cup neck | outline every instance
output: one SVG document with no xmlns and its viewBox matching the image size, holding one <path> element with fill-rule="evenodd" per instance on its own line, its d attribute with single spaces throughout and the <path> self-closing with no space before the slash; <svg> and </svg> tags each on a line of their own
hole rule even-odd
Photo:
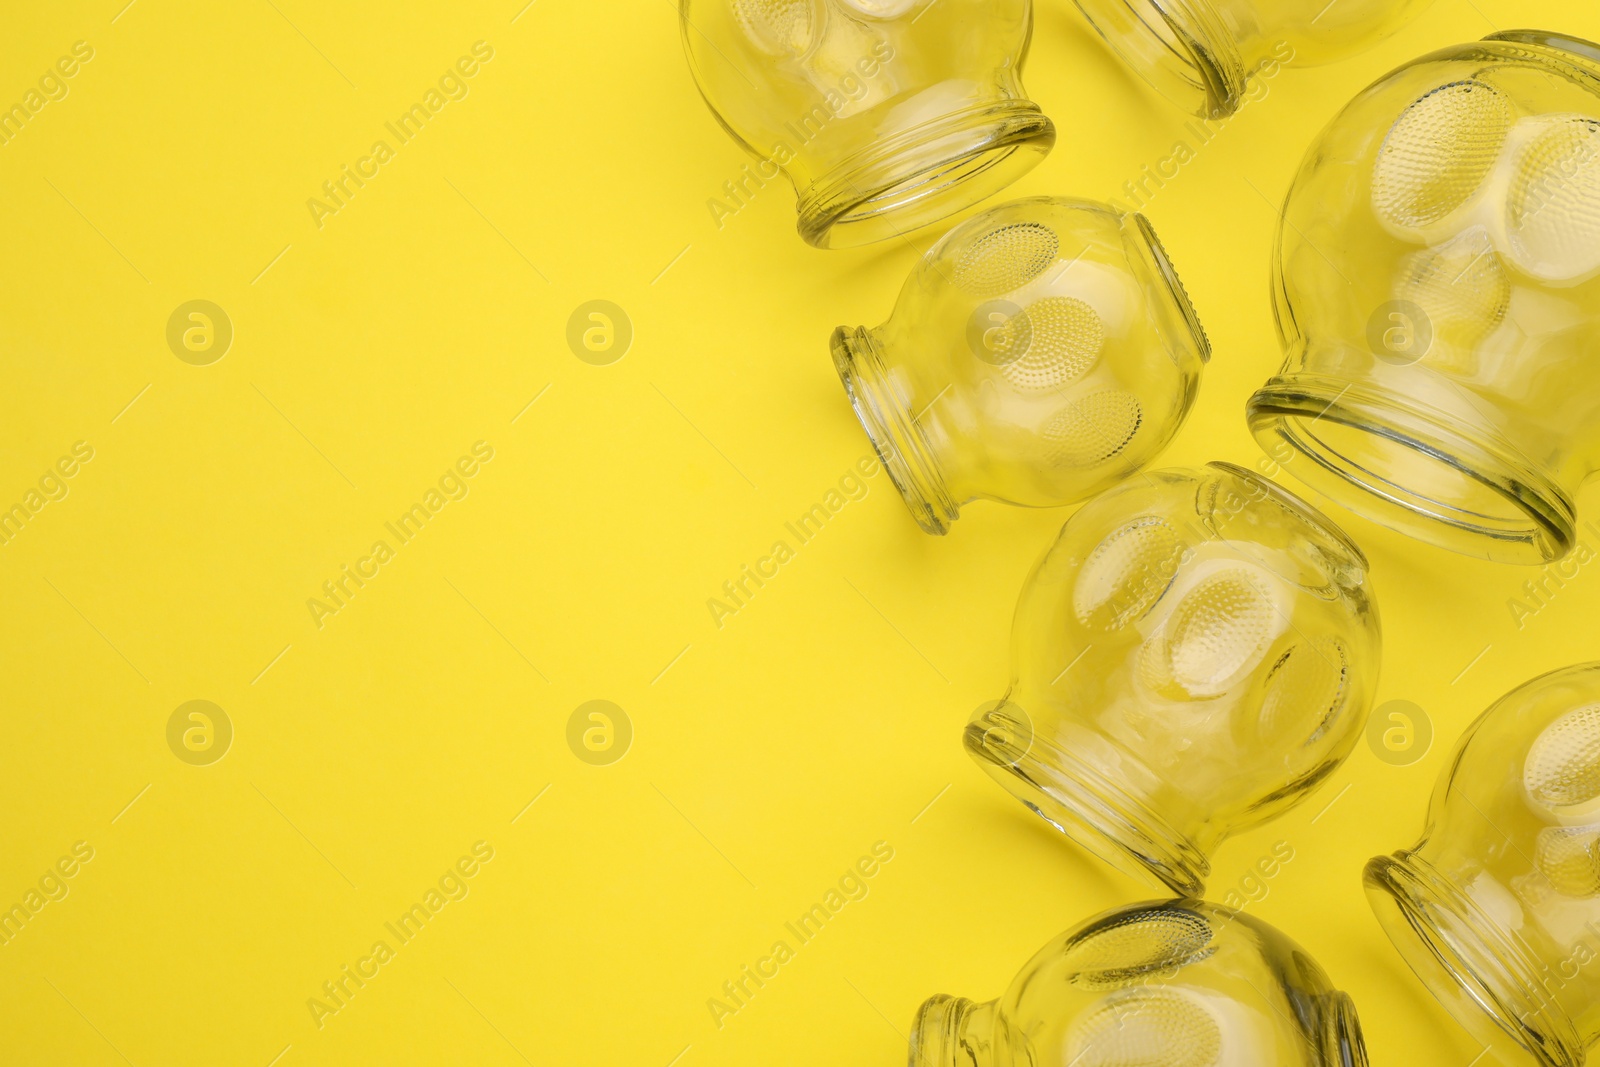
<svg viewBox="0 0 1600 1067">
<path fill-rule="evenodd" d="M 969 755 L 990 776 L 1051 825 L 1097 857 L 1135 879 L 1166 888 L 1183 897 L 1201 897 L 1210 872 L 1209 855 L 1226 832 L 1194 818 L 1175 819 L 1149 805 L 1122 782 L 1116 781 L 1079 754 L 1106 748 L 1105 741 L 1060 720 L 1034 720 L 1007 698 L 975 716 L 965 727 L 963 741 Z M 1138 764 L 1134 753 L 1120 751 L 1116 763 L 1123 769 Z"/>
<path fill-rule="evenodd" d="M 891 377 L 884 358 L 881 332 L 863 327 L 852 330 L 840 326 L 831 339 L 834 363 L 854 410 L 886 471 L 920 526 L 931 534 L 945 535 L 960 511 L 946 478 L 945 466 L 919 421 L 927 412 L 915 410 L 906 384 Z"/>
<path fill-rule="evenodd" d="M 1415 852 L 1404 851 L 1370 861 L 1363 876 L 1370 905 L 1391 941 L 1425 985 L 1465 1029 L 1505 1062 L 1533 1062 L 1542 1067 L 1584 1067 L 1584 1043 L 1570 1017 L 1541 980 L 1548 970 L 1473 902 L 1471 895 Z"/>
<path fill-rule="evenodd" d="M 1239 109 L 1247 89 L 1247 48 L 1253 43 L 1238 38 L 1214 0 L 1076 0 L 1086 16 L 1117 53 L 1163 95 L 1186 110 L 1210 120 L 1230 116 Z"/>
<path fill-rule="evenodd" d="M 990 1067 L 994 1060 L 992 1050 L 996 1001 L 978 1004 L 966 999 L 941 994 L 931 998 L 922 1005 L 914 1022 L 911 1037 L 909 1067 Z"/>
</svg>

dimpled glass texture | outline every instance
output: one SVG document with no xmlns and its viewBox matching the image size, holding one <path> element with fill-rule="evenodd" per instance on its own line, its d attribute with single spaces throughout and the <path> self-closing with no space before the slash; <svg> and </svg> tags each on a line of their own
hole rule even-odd
<svg viewBox="0 0 1600 1067">
<path fill-rule="evenodd" d="M 1432 0 L 1232 0 L 1077 0 L 1079 8 L 1123 60 L 1170 100 L 1202 117 L 1217 118 L 1236 112 L 1248 93 L 1248 78 L 1275 64 L 1320 64 L 1352 56 L 1372 46 L 1428 5 Z"/>
<path fill-rule="evenodd" d="M 1212 850 L 1226 836 L 1272 818 L 1300 801 L 1348 756 L 1365 726 L 1381 657 L 1379 625 L 1362 553 L 1330 522 L 1269 482 L 1241 469 L 1215 462 L 1200 470 L 1164 470 L 1138 475 L 1087 503 L 1068 522 L 1025 584 L 1014 621 L 1012 685 L 1003 698 L 979 708 L 965 728 L 964 745 L 979 765 L 1024 804 L 1087 849 L 1126 872 L 1191 896 L 1202 892 Z"/>
<path fill-rule="evenodd" d="M 1586 1050 L 1600 1042 L 1600 662 L 1554 671 L 1520 686 L 1491 706 L 1463 735 L 1434 793 L 1422 838 L 1416 846 L 1369 862 L 1365 878 L 1369 900 L 1389 937 L 1436 998 L 1505 1064 L 1584 1067 Z"/>
<path fill-rule="evenodd" d="M 1172 267 L 1145 217 L 1082 201 L 1035 197 L 1006 204 L 965 222 L 930 249 L 910 276 L 889 322 L 877 328 L 838 329 L 831 340 L 835 364 L 859 419 L 913 516 L 929 533 L 946 534 L 963 504 L 979 497 L 1035 507 L 1080 501 L 1149 462 L 1172 440 L 1192 405 L 1210 346 Z"/>
<path fill-rule="evenodd" d="M 1349 998 L 1333 988 L 1323 970 L 1296 944 L 1268 924 L 1220 906 L 1194 900 L 1142 903 L 1110 911 L 1051 941 L 1020 972 L 1002 998 L 983 1004 L 943 995 L 927 1000 L 916 1015 L 911 1040 L 911 1067 L 1366 1067 L 1360 1024 Z"/>
<path fill-rule="evenodd" d="M 1532 31 L 1516 31 L 1428 55 L 1378 81 L 1343 111 L 1312 146 L 1289 195 L 1279 239 L 1275 293 L 1286 362 L 1248 404 L 1249 423 L 1259 442 L 1295 476 L 1367 518 L 1455 551 L 1503 562 L 1541 564 L 1561 558 L 1574 546 L 1577 493 L 1600 456 L 1600 112 L 1600 46 Z"/>
<path fill-rule="evenodd" d="M 729 213 L 740 208 L 783 174 L 797 191 L 800 235 L 820 248 L 855 246 L 888 239 L 965 209 L 1004 188 L 1041 161 L 1055 143 L 1054 126 L 1024 93 L 1019 74 L 1033 28 L 1032 0 L 679 0 L 684 44 L 698 88 L 724 127 L 755 158 L 718 193 Z"/>
</svg>

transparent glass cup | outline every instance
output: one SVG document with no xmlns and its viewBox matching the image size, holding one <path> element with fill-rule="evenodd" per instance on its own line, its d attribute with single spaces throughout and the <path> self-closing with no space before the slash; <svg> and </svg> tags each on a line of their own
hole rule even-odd
<svg viewBox="0 0 1600 1067">
<path fill-rule="evenodd" d="M 1370 861 L 1364 874 L 1369 900 L 1387 934 L 1433 995 L 1505 1064 L 1583 1067 L 1587 1050 L 1600 1042 L 1600 662 L 1553 671 L 1521 686 L 1494 703 L 1463 735 L 1434 793 L 1421 841 L 1412 848 Z"/>
<path fill-rule="evenodd" d="M 977 710 L 964 730 L 964 746 L 981 768 L 1035 812 L 1086 849 L 1125 872 L 1187 895 L 1200 895 L 1210 870 L 1209 854 L 1229 834 L 1265 822 L 1298 803 L 1348 756 L 1364 729 L 1379 668 L 1381 631 L 1362 553 L 1328 520 L 1264 479 L 1230 465 L 1214 463 L 1202 470 L 1164 470 L 1138 475 L 1085 504 L 1067 523 L 1024 587 L 1014 622 L 1012 683 L 1004 697 Z"/>
<path fill-rule="evenodd" d="M 913 516 L 928 533 L 946 534 L 964 504 L 978 497 L 1029 506 L 1055 506 L 1082 500 L 1148 463 L 1172 440 L 1192 406 L 1211 346 L 1155 233 L 1143 216 L 1089 202 L 1043 197 L 1014 201 L 979 215 L 951 231 L 923 257 L 904 287 L 891 319 L 877 329 L 840 327 L 832 337 L 833 359 L 857 415 Z"/>
<path fill-rule="evenodd" d="M 1279 238 L 1275 291 L 1286 362 L 1248 404 L 1249 423 L 1258 441 L 1298 478 L 1361 515 L 1429 542 L 1477 557 L 1538 565 L 1566 556 L 1575 543 L 1576 493 L 1600 462 L 1600 296 L 1600 46 L 1534 31 L 1516 31 L 1435 52 L 1393 72 L 1357 97 L 1313 144 L 1289 194 Z"/>
<path fill-rule="evenodd" d="M 1115 52 L 1168 99 L 1201 117 L 1218 118 L 1236 112 L 1245 97 L 1248 77 L 1273 64 L 1316 65 L 1346 58 L 1372 47 L 1428 5 L 1432 0 L 1226 0 L 1077 0 L 1078 6 Z"/>
<path fill-rule="evenodd" d="M 1041 161 L 1055 143 L 1054 126 L 1024 92 L 1019 76 L 1033 28 L 1032 0 L 679 0 L 684 44 L 699 88 L 721 124 L 757 161 L 723 190 L 741 204 L 781 173 L 792 182 L 799 198 L 799 234 L 821 249 L 854 246 L 892 238 L 972 206 L 1013 182 Z"/>
<path fill-rule="evenodd" d="M 984 1004 L 942 995 L 924 1002 L 912 1027 L 909 1067 L 1365 1067 L 1367 1061 L 1355 1007 L 1300 946 L 1264 922 L 1220 906 L 1191 899 L 1139 904 L 1109 911 L 1050 941 L 1020 972 L 1002 997 Z"/>
</svg>

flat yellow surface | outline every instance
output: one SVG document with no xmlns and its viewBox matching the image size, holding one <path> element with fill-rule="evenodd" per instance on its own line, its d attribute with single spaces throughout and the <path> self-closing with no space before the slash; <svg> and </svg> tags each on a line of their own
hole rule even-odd
<svg viewBox="0 0 1600 1067">
<path fill-rule="evenodd" d="M 920 534 L 881 472 L 737 614 L 716 625 L 706 605 L 868 452 L 825 353 L 831 327 L 881 322 L 931 231 L 906 244 L 820 254 L 797 240 L 790 190 L 773 183 L 719 229 L 706 203 L 746 160 L 710 116 L 688 76 L 672 0 L 319 5 L 300 0 L 70 0 L 9 11 L 0 44 L 0 102 L 23 101 L 62 57 L 91 52 L 0 150 L 6 253 L 0 261 L 0 508 L 22 503 L 31 517 L 1 547 L 0 905 L 39 905 L 0 949 L 0 1063 L 36 1065 L 565 1064 L 900 1064 L 914 1008 L 937 991 L 991 999 L 1044 940 L 1100 909 L 1153 895 L 1077 852 L 983 777 L 958 747 L 959 726 L 1006 684 L 1010 617 L 1023 576 L 1067 513 L 972 505 L 945 540 Z M 1295 936 L 1357 1000 L 1376 1062 L 1460 1067 L 1478 1052 L 1411 977 L 1371 919 L 1358 879 L 1366 858 L 1412 842 L 1451 741 L 1492 699 L 1536 673 L 1599 655 L 1600 571 L 1584 570 L 1520 628 L 1507 603 L 1535 572 L 1459 559 L 1347 519 L 1372 558 L 1388 645 L 1380 698 L 1416 701 L 1437 728 L 1433 750 L 1410 767 L 1385 764 L 1365 747 L 1302 809 L 1221 849 L 1212 886 Z M 1444 0 L 1369 54 L 1329 68 L 1285 71 L 1148 206 L 1217 347 L 1197 409 L 1163 465 L 1257 461 L 1241 408 L 1279 362 L 1267 293 L 1275 210 L 1311 137 L 1355 91 L 1411 56 L 1524 23 L 1600 39 L 1600 14 L 1585 0 Z M 1056 152 L 1012 191 L 1108 198 L 1172 152 L 1186 118 L 1113 63 L 1068 2 L 1043 3 L 1025 81 L 1061 129 Z M 707 1005 L 875 845 L 893 858 L 736 1013 L 715 1020 Z M 574 308 L 601 298 L 624 308 L 635 333 L 625 358 L 604 367 L 579 361 L 565 339 Z M 623 708 L 633 738 L 620 762 L 590 765 L 567 742 L 573 711 L 595 699 Z M 167 321 L 195 299 L 222 308 L 233 334 L 221 360 L 175 357 Z M 465 57 L 446 105 L 408 142 L 386 131 Z M 307 207 L 348 166 L 370 175 L 334 212 Z M 169 720 L 196 699 L 220 707 L 233 735 L 222 760 L 195 764 L 223 744 L 223 718 Z M 388 527 L 434 491 L 434 515 L 406 541 Z M 1281 840 L 1295 858 L 1259 886 L 1248 873 Z M 370 576 L 336 603 L 323 590 L 349 567 Z M 391 929 L 414 904 L 433 915 L 405 940 Z"/>
</svg>

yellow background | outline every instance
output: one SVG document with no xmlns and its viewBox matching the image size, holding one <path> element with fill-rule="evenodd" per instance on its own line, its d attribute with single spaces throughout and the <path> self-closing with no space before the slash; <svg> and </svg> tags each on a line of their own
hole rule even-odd
<svg viewBox="0 0 1600 1067">
<path fill-rule="evenodd" d="M 870 249 L 820 254 L 795 237 L 792 193 L 774 183 L 719 230 L 706 204 L 746 161 L 700 101 L 683 58 L 672 0 L 325 5 L 296 0 L 73 0 L 10 11 L 0 45 L 0 103 L 18 99 L 79 39 L 95 55 L 0 153 L 7 250 L 0 264 L 0 506 L 19 501 L 77 440 L 95 455 L 0 553 L 3 730 L 0 736 L 0 905 L 18 900 L 79 840 L 95 855 L 0 953 L 0 1060 L 7 1064 L 681 1064 L 900 1064 L 914 1008 L 937 991 L 990 1000 L 1043 941 L 1099 910 L 1153 894 L 1079 854 L 980 774 L 958 747 L 959 726 L 1006 684 L 1010 615 L 1023 577 L 1067 513 L 972 505 L 945 540 L 920 534 L 882 474 L 721 630 L 705 605 L 868 451 L 826 356 L 832 326 L 879 323 L 931 232 Z M 1412 978 L 1371 919 L 1358 879 L 1366 858 L 1413 842 L 1450 743 L 1492 699 L 1539 672 L 1595 657 L 1600 575 L 1585 570 L 1519 630 L 1506 603 L 1535 572 L 1457 559 L 1334 511 L 1370 553 L 1387 639 L 1380 700 L 1413 699 L 1431 715 L 1439 737 L 1420 763 L 1391 767 L 1363 746 L 1308 804 L 1219 852 L 1210 894 L 1221 900 L 1279 840 L 1296 853 L 1249 909 L 1295 936 L 1357 1000 L 1375 1062 L 1460 1066 L 1478 1053 Z M 1148 208 L 1216 344 L 1197 410 L 1161 465 L 1257 461 L 1241 407 L 1279 362 L 1267 288 L 1276 209 L 1311 138 L 1353 93 L 1405 59 L 1523 24 L 1600 38 L 1591 3 L 1441 0 L 1395 38 L 1342 65 L 1284 72 Z M 1060 128 L 1057 150 L 1011 192 L 1107 197 L 1171 152 L 1185 118 L 1115 64 L 1068 2 L 1042 3 L 1025 83 Z M 320 630 L 305 605 L 479 439 L 496 452 L 450 505 Z M 495 49 L 469 86 L 319 230 L 305 204 L 480 39 Z M 706 1005 L 878 840 L 895 855 L 836 919 L 720 1030 Z M 306 1005 L 480 839 L 496 850 L 469 887 L 319 1030 Z M 566 347 L 567 316 L 593 298 L 625 307 L 637 336 L 620 363 L 591 367 Z M 219 363 L 192 367 L 166 347 L 168 315 L 193 298 L 224 307 L 236 336 Z M 591 767 L 567 748 L 568 716 L 594 698 L 625 708 L 636 735 L 620 763 Z M 221 705 L 237 733 L 221 762 L 191 767 L 165 741 L 172 710 L 194 698 Z"/>
</svg>

